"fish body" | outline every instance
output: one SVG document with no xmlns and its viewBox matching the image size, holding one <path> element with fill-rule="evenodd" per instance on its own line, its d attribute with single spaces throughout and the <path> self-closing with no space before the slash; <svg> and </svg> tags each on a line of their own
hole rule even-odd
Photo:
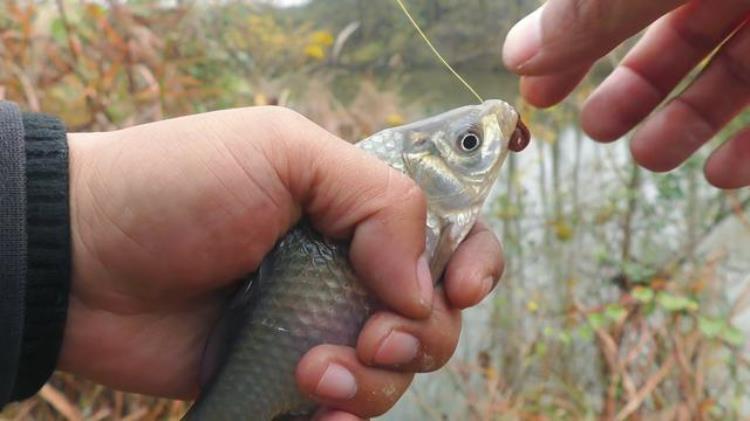
<svg viewBox="0 0 750 421">
<path fill-rule="evenodd" d="M 214 341 L 223 345 L 216 353 L 220 361 L 218 368 L 187 415 L 185 420 L 269 420 L 285 416 L 308 416 L 317 405 L 299 392 L 295 378 L 296 365 L 308 350 L 323 343 L 354 346 L 363 324 L 376 307 L 375 301 L 355 275 L 348 259 L 348 242 L 328 239 L 319 234 L 304 219 L 285 235 L 235 295 L 226 309 L 222 325 Z M 520 123 L 517 112 L 510 105 L 498 100 L 489 100 L 480 105 L 462 107 L 410 124 L 385 130 L 359 142 L 358 146 L 415 180 L 424 192 L 428 202 L 426 249 L 434 278 L 438 279 L 453 252 L 471 229 L 509 151 L 518 140 Z M 521 135 L 529 136 L 523 128 Z"/>
</svg>

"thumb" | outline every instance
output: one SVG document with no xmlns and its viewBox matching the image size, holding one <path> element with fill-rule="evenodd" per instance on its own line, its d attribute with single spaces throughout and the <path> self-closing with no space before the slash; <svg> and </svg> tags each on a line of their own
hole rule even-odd
<svg viewBox="0 0 750 421">
<path fill-rule="evenodd" d="M 281 176 L 292 196 L 319 231 L 334 238 L 351 238 L 350 260 L 357 274 L 383 303 L 408 317 L 426 317 L 431 310 L 432 296 L 432 281 L 427 261 L 423 256 L 425 246 L 426 202 L 421 190 L 414 181 L 356 147 L 334 136 L 300 115 L 289 110 L 281 109 L 283 125 L 275 137 L 276 145 L 282 147 L 284 151 L 271 155 L 283 157 L 283 172 Z"/>
<path fill-rule="evenodd" d="M 688 1 L 683 0 L 550 0 L 547 3 L 516 24 L 507 35 L 503 48 L 503 60 L 507 67 L 518 74 L 536 76 L 588 66 L 621 43 L 663 15 Z"/>
</svg>

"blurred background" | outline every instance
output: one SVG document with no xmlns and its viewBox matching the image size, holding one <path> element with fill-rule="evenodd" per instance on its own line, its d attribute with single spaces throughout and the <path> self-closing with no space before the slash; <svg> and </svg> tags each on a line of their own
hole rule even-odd
<svg viewBox="0 0 750 421">
<path fill-rule="evenodd" d="M 750 414 L 749 384 L 750 282 L 750 189 L 722 192 L 709 186 L 700 173 L 707 149 L 670 174 L 654 175 L 632 165 L 625 140 L 609 145 L 596 144 L 581 133 L 576 116 L 584 98 L 626 52 L 619 49 L 598 64 L 589 79 L 563 104 L 544 111 L 530 109 L 517 96 L 517 78 L 503 70 L 499 55 L 503 39 L 511 25 L 540 4 L 538 0 L 410 0 L 406 2 L 436 46 L 485 98 L 499 97 L 518 106 L 535 139 L 529 149 L 510 158 L 485 213 L 505 245 L 507 269 L 500 287 L 481 306 L 466 313 L 460 347 L 452 361 L 438 373 L 420 376 L 393 411 L 381 418 L 391 420 L 740 419 Z M 394 2 L 386 0 L 169 1 L 5 0 L 0 5 L 0 97 L 21 103 L 25 109 L 60 115 L 72 131 L 107 130 L 180 115 L 236 106 L 279 104 L 292 107 L 341 137 L 354 141 L 380 129 L 476 101 L 434 58 Z M 67 374 L 57 374 L 36 398 L 7 407 L 0 420 L 177 420 L 187 404 L 113 391 Z M 718 144 L 737 128 L 750 124 L 750 112 L 746 112 L 713 141 Z"/>
</svg>

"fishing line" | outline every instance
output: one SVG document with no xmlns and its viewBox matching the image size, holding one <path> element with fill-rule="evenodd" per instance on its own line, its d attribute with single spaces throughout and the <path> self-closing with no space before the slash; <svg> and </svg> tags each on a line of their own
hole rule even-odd
<svg viewBox="0 0 750 421">
<path fill-rule="evenodd" d="M 472 87 L 444 58 L 428 38 L 421 28 L 414 19 L 402 0 L 395 0 L 411 23 L 431 50 L 447 69 L 480 101 L 480 103 L 485 101 L 482 98 Z"/>
</svg>

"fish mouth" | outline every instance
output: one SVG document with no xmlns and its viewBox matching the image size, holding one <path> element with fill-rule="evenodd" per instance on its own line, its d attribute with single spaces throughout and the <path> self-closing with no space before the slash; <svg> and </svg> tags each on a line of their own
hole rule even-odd
<svg viewBox="0 0 750 421">
<path fill-rule="evenodd" d="M 495 99 L 483 101 L 482 107 L 484 108 L 482 116 L 491 115 L 495 116 L 503 134 L 510 133 L 508 145 L 508 149 L 513 152 L 519 152 L 525 149 L 530 143 L 531 137 L 528 127 L 523 122 L 519 114 L 515 108 L 503 101 Z"/>
<path fill-rule="evenodd" d="M 510 139 L 508 148 L 513 152 L 520 152 L 526 148 L 529 144 L 531 140 L 531 136 L 528 128 L 523 122 L 519 116 L 517 121 L 517 125 Z"/>
</svg>

